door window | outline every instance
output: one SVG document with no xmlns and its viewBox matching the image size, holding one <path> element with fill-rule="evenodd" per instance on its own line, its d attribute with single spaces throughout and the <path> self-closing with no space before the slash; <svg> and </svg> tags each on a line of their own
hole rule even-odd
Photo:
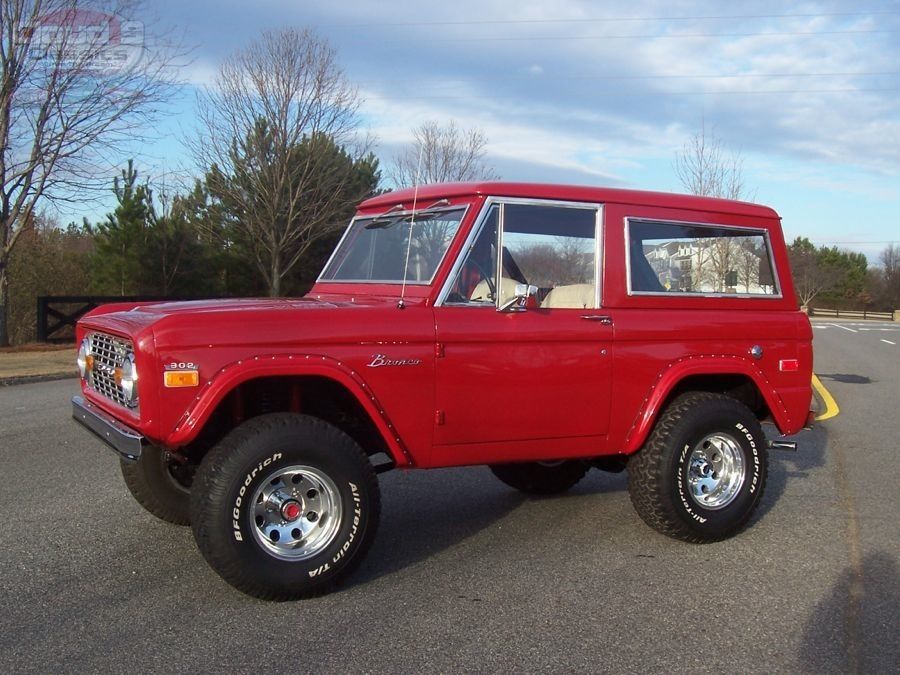
<svg viewBox="0 0 900 675">
<path fill-rule="evenodd" d="M 588 208 L 538 204 L 504 203 L 492 205 L 479 233 L 470 247 L 447 296 L 446 303 L 476 306 L 492 306 L 501 305 L 514 297 L 517 283 L 538 286 L 537 300 L 541 308 L 595 308 L 597 292 L 597 207 Z M 498 247 L 498 228 L 501 232 Z"/>
</svg>

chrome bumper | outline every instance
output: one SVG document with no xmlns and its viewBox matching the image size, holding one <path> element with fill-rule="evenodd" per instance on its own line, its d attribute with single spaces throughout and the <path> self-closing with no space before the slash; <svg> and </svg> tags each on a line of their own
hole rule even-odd
<svg viewBox="0 0 900 675">
<path fill-rule="evenodd" d="M 79 396 L 74 396 L 72 400 L 73 410 L 73 418 L 79 423 L 103 440 L 125 460 L 134 461 L 138 460 L 141 454 L 143 446 L 147 444 L 147 440 L 143 436 L 93 405 Z"/>
</svg>

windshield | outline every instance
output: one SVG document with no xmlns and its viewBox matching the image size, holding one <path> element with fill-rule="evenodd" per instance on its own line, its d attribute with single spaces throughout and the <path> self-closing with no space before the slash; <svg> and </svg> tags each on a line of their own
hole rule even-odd
<svg viewBox="0 0 900 675">
<path fill-rule="evenodd" d="M 460 225 L 466 208 L 421 211 L 415 214 L 389 215 L 356 219 L 320 278 L 323 281 L 351 281 L 397 283 L 401 282 L 426 284 L 430 283 Z M 406 271 L 407 254 L 409 259 Z"/>
</svg>

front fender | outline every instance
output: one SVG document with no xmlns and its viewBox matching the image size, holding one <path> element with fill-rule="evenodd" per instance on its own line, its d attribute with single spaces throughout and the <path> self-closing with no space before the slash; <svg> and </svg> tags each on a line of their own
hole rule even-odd
<svg viewBox="0 0 900 675">
<path fill-rule="evenodd" d="M 412 457 L 379 402 L 359 373 L 344 363 L 331 357 L 317 354 L 284 354 L 258 356 L 239 360 L 224 366 L 203 385 L 193 403 L 188 407 L 164 442 L 167 447 L 178 448 L 195 439 L 210 417 L 225 397 L 239 385 L 250 380 L 265 377 L 306 376 L 319 376 L 333 380 L 347 389 L 357 400 L 370 417 L 385 441 L 397 467 L 408 467 L 413 465 Z"/>
<path fill-rule="evenodd" d="M 792 422 L 788 409 L 774 387 L 768 380 L 763 372 L 750 360 L 742 356 L 734 355 L 695 355 L 676 360 L 668 364 L 651 387 L 626 437 L 624 452 L 630 454 L 639 450 L 648 437 L 665 401 L 676 386 L 687 377 L 699 375 L 743 375 L 748 377 L 754 382 L 767 404 L 778 427 L 782 429 L 792 427 Z"/>
</svg>

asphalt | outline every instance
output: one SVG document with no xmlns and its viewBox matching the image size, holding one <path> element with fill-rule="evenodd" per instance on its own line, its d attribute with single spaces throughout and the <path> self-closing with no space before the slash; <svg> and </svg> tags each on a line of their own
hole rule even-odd
<svg viewBox="0 0 900 675">
<path fill-rule="evenodd" d="M 126 492 L 114 456 L 69 419 L 73 380 L 0 387 L 0 608 L 0 672 L 94 671 L 509 672 L 898 672 L 898 560 L 900 556 L 897 456 L 900 349 L 879 340 L 899 342 L 900 332 L 849 331 L 832 325 L 815 329 L 816 371 L 840 405 L 841 414 L 798 436 L 800 452 L 772 454 L 769 484 L 760 511 L 747 531 L 726 542 L 701 546 L 678 543 L 649 530 L 632 511 L 623 476 L 593 472 L 565 497 L 526 499 L 496 481 L 484 467 L 381 475 L 384 504 L 379 537 L 359 571 L 336 593 L 309 601 L 271 604 L 245 597 L 222 582 L 197 553 L 189 529 L 164 524 L 143 511 Z"/>
</svg>

